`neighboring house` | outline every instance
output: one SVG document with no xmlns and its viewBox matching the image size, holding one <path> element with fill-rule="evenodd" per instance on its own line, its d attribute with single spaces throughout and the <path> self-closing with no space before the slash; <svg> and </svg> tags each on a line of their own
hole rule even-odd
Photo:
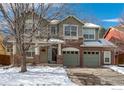
<svg viewBox="0 0 124 93">
<path fill-rule="evenodd" d="M 122 25 L 118 26 L 109 28 L 107 32 L 105 33 L 104 38 L 109 41 L 110 41 L 116 45 L 117 46 L 115 58 L 116 58 L 115 61 L 116 59 L 116 64 L 124 64 L 124 26 Z"/>
<path fill-rule="evenodd" d="M 69 16 L 62 20 L 51 20 L 47 30 L 50 32 L 50 37 L 48 41 L 45 39 L 38 39 L 36 38 L 33 42 L 32 40 L 32 45 L 31 47 L 35 46 L 39 46 L 34 48 L 33 48 L 28 51 L 27 52 L 27 61 L 35 61 L 38 63 L 43 63 L 58 64 L 62 64 L 66 66 L 71 66 L 90 67 L 97 67 L 101 66 L 105 64 L 114 64 L 115 62 L 114 57 L 114 53 L 115 45 L 108 41 L 104 39 L 99 39 L 99 31 L 101 27 L 97 25 L 90 23 L 88 23 L 84 22 L 77 18 L 73 16 Z M 17 54 L 16 49 L 16 44 L 12 43 L 14 42 L 14 40 L 10 38 L 8 42 L 12 44 L 13 44 L 9 52 L 10 52 L 14 55 L 16 55 Z M 39 31 L 37 35 L 37 36 L 40 35 L 40 31 Z M 27 30 L 28 32 L 28 27 Z"/>
<path fill-rule="evenodd" d="M 6 55 L 6 48 L 3 43 L 3 36 L 0 32 L 0 55 Z"/>
</svg>

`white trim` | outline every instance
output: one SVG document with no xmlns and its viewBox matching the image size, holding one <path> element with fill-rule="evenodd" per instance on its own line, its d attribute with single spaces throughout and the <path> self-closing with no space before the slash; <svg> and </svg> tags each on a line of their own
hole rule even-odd
<svg viewBox="0 0 124 93">
<path fill-rule="evenodd" d="M 70 24 L 63 24 L 63 38 L 66 39 L 78 39 L 78 30 L 78 25 Z M 76 34 L 77 34 L 76 36 L 71 36 L 71 34 L 70 32 L 70 36 L 65 36 L 65 26 L 76 26 L 77 28 Z"/>
<path fill-rule="evenodd" d="M 66 47 L 68 48 L 63 48 L 62 51 L 79 51 L 79 49 L 71 47 Z"/>
<path fill-rule="evenodd" d="M 13 51 L 12 52 L 14 56 L 16 53 L 16 44 L 17 43 L 13 42 Z"/>
<path fill-rule="evenodd" d="M 111 64 L 111 51 L 104 51 L 104 64 Z M 109 58 L 109 62 L 105 62 L 105 58 Z"/>
</svg>

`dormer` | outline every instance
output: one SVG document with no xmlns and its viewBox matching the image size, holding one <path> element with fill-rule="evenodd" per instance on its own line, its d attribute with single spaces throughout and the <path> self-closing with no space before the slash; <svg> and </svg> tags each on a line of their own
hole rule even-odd
<svg viewBox="0 0 124 93">
<path fill-rule="evenodd" d="M 99 32 L 100 26 L 95 24 L 89 23 L 85 23 L 82 28 L 82 34 L 84 38 L 84 40 L 98 40 L 99 38 Z"/>
</svg>

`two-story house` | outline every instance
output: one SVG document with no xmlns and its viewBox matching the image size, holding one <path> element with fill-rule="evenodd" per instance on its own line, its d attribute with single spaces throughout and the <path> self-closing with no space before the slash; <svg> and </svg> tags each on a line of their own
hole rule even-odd
<svg viewBox="0 0 124 93">
<path fill-rule="evenodd" d="M 115 56 L 115 60 L 116 64 L 124 64 L 124 26 L 122 25 L 118 25 L 120 26 L 110 27 L 108 30 L 108 32 L 107 30 L 104 36 L 104 40 L 105 39 L 113 43 L 117 46 Z"/>
<path fill-rule="evenodd" d="M 27 52 L 27 62 L 35 61 L 37 63 L 43 63 L 58 64 L 62 64 L 66 66 L 71 66 L 90 67 L 98 67 L 103 65 L 104 64 L 114 64 L 114 51 L 115 45 L 108 41 L 104 39 L 99 39 L 99 31 L 101 27 L 97 25 L 90 23 L 84 22 L 81 20 L 73 16 L 69 16 L 61 20 L 55 20 L 49 21 L 50 23 L 47 30 L 51 33 L 50 34 L 49 40 L 41 39 L 36 39 L 33 41 L 32 42 L 32 46 L 30 47 L 36 46 L 38 47 L 32 48 L 28 51 Z M 9 47 L 12 53 L 12 55 L 16 55 L 17 54 L 16 49 L 16 44 L 12 43 L 13 41 L 14 40 L 10 38 L 8 42 L 13 44 L 12 47 Z M 40 33 L 40 31 L 39 31 L 37 35 L 41 34 Z"/>
</svg>

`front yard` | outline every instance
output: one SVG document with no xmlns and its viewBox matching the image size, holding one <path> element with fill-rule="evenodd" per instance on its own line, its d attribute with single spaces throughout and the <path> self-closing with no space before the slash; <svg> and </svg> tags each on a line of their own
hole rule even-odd
<svg viewBox="0 0 124 93">
<path fill-rule="evenodd" d="M 65 86 L 90 85 L 124 85 L 124 67 L 112 66 L 106 66 L 102 68 L 65 68 L 58 66 L 54 67 L 46 66 L 28 66 L 28 71 L 24 73 L 19 73 L 20 69 L 21 68 L 16 67 L 7 69 L 0 68 L 0 86 Z"/>
<path fill-rule="evenodd" d="M 0 68 L 0 86 L 68 86 L 75 85 L 75 84 L 71 82 L 71 81 L 68 77 L 64 68 L 62 67 L 57 67 L 41 66 L 37 66 L 33 67 L 32 65 L 32 67 L 28 66 L 28 71 L 25 73 L 19 73 L 20 69 L 21 68 L 15 68 L 17 67 L 6 69 L 4 69 Z"/>
</svg>

